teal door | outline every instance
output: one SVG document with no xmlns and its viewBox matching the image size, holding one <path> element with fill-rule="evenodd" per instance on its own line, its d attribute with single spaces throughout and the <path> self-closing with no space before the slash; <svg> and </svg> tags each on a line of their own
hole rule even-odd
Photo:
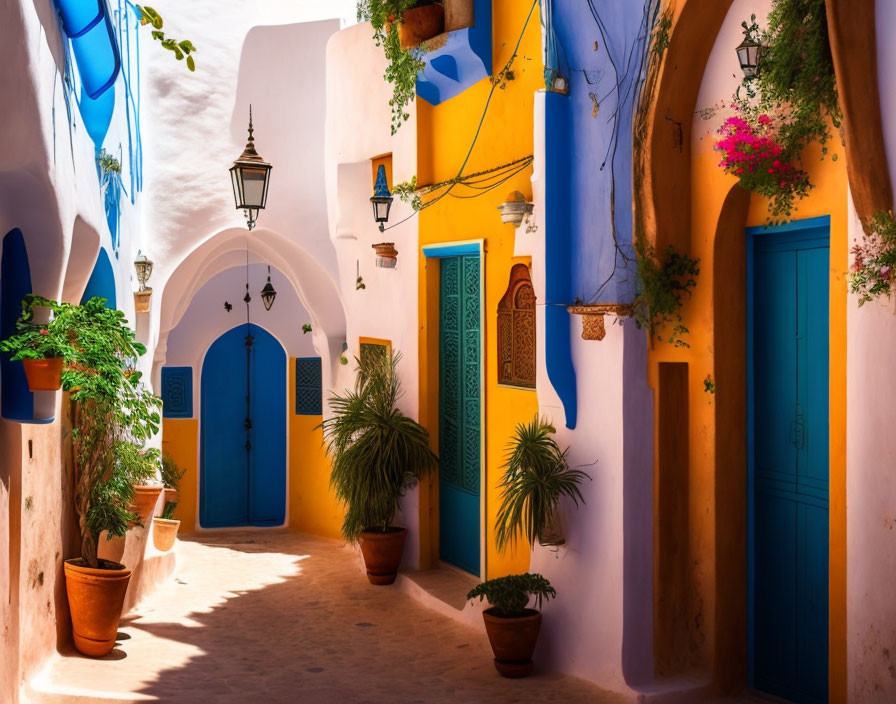
<svg viewBox="0 0 896 704">
<path fill-rule="evenodd" d="M 828 688 L 828 645 L 829 323 L 829 234 L 827 218 L 793 223 L 777 230 L 752 230 L 752 372 L 750 381 L 752 408 L 752 445 L 750 490 L 751 526 L 750 592 L 751 596 L 751 671 L 755 688 L 799 703 L 826 703 Z"/>
<path fill-rule="evenodd" d="M 284 524 L 286 500 L 286 353 L 276 338 L 259 326 L 244 323 L 221 335 L 208 350 L 203 363 L 201 377 L 201 426 L 200 525 L 205 528 L 248 526 L 278 526 Z"/>
<path fill-rule="evenodd" d="M 481 310 L 480 259 L 478 255 L 442 258 L 440 267 L 439 438 L 440 471 L 439 490 L 440 558 L 477 576 L 480 571 L 480 535 L 481 411 L 482 404 L 481 371 Z"/>
</svg>

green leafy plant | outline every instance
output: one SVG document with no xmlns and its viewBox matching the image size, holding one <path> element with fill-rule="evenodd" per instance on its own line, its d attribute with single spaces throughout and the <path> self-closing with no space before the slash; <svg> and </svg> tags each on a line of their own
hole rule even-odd
<svg viewBox="0 0 896 704">
<path fill-rule="evenodd" d="M 516 618 L 526 615 L 527 610 L 530 599 L 535 598 L 535 608 L 540 610 L 544 602 L 556 597 L 556 591 L 547 579 L 539 574 L 527 573 L 520 575 L 511 575 L 486 581 L 478 585 L 468 592 L 467 599 L 474 601 L 478 597 L 481 602 L 485 598 L 493 609 L 496 616 L 507 618 Z"/>
<path fill-rule="evenodd" d="M 416 174 L 408 181 L 394 184 L 393 189 L 393 195 L 397 196 L 402 202 L 409 203 L 415 211 L 421 210 L 423 204 L 421 196 L 418 192 L 418 188 Z"/>
<path fill-rule="evenodd" d="M 869 232 L 851 249 L 854 259 L 849 278 L 851 292 L 858 296 L 859 307 L 881 296 L 891 297 L 894 275 L 896 275 L 896 221 L 890 212 L 880 212 L 873 217 L 869 225 Z"/>
<path fill-rule="evenodd" d="M 690 347 L 681 337 L 689 332 L 682 322 L 681 310 L 685 300 L 690 297 L 697 283 L 696 278 L 699 274 L 699 260 L 677 252 L 671 244 L 664 258 L 660 260 L 652 246 L 640 237 L 635 246 L 638 269 L 639 293 L 634 303 L 635 320 L 639 328 L 647 329 L 649 334 L 659 340 L 664 340 L 677 347 Z M 664 338 L 664 331 L 670 335 Z"/>
<path fill-rule="evenodd" d="M 178 490 L 180 482 L 187 470 L 178 466 L 170 454 L 166 452 L 162 454 L 161 475 L 163 484 L 166 488 Z M 173 518 L 173 514 L 178 502 L 166 501 L 162 514 L 162 518 L 171 520 Z"/>
<path fill-rule="evenodd" d="M 0 350 L 11 355 L 11 361 L 19 361 L 29 359 L 71 358 L 76 353 L 70 308 L 60 306 L 54 301 L 38 296 L 29 294 L 22 301 L 22 314 L 16 324 L 17 332 L 0 342 Z M 35 323 L 34 314 L 37 309 L 48 309 L 53 315 L 47 323 Z"/>
<path fill-rule="evenodd" d="M 714 395 L 716 391 L 716 386 L 711 374 L 708 374 L 704 380 L 704 392 L 709 394 Z"/>
<path fill-rule="evenodd" d="M 17 323 L 17 333 L 2 342 L 3 349 L 19 359 L 35 358 L 52 353 L 63 358 L 62 388 L 69 393 L 73 468 L 73 497 L 81 534 L 82 560 L 91 567 L 98 567 L 97 546 L 100 534 L 105 530 L 110 537 L 122 536 L 136 517 L 128 508 L 133 495 L 132 483 L 158 462 L 154 452 L 146 451 L 138 458 L 134 455 L 159 428 L 159 399 L 143 386 L 141 373 L 135 369 L 137 359 L 146 352 L 145 347 L 137 341 L 122 312 L 107 308 L 103 298 L 93 298 L 80 305 L 56 302 L 30 295 L 23 302 L 23 314 Z M 34 310 L 39 307 L 49 308 L 53 318 L 48 324 L 34 324 Z"/>
<path fill-rule="evenodd" d="M 397 407 L 401 392 L 396 367 L 401 355 L 396 353 L 389 357 L 373 355 L 357 362 L 355 390 L 332 395 L 330 401 L 333 415 L 321 424 L 328 453 L 332 460 L 331 486 L 336 496 L 347 508 L 341 532 L 347 541 L 356 542 L 363 531 L 388 531 L 404 492 L 438 465 L 438 459 L 430 449 L 428 431 L 413 420 L 405 416 Z"/>
<path fill-rule="evenodd" d="M 549 423 L 537 416 L 528 423 L 520 423 L 508 445 L 504 476 L 499 486 L 503 491 L 501 504 L 497 514 L 495 538 L 498 550 L 503 552 L 508 546 L 514 545 L 518 534 L 522 532 L 531 547 L 538 540 L 545 541 L 553 524 L 560 498 L 567 495 L 578 506 L 579 502 L 585 503 L 578 484 L 589 476 L 583 471 L 570 468 L 567 457 L 568 449 L 562 451 L 552 436 L 557 430 Z"/>
<path fill-rule="evenodd" d="M 409 51 L 401 47 L 398 29 L 398 24 L 402 23 L 405 11 L 422 4 L 419 0 L 359 0 L 357 6 L 357 17 L 359 22 L 364 21 L 370 22 L 374 31 L 373 37 L 377 45 L 382 47 L 388 63 L 384 77 L 389 82 L 393 84 L 393 95 L 389 102 L 392 115 L 391 131 L 393 136 L 410 116 L 406 108 L 416 97 L 416 76 L 426 67 L 422 57 L 426 50 L 425 45 Z"/>
<path fill-rule="evenodd" d="M 119 160 L 104 149 L 102 149 L 97 158 L 97 162 L 100 168 L 103 173 L 121 173 L 121 164 Z"/>
<path fill-rule="evenodd" d="M 192 54 L 196 52 L 195 46 L 188 40 L 177 40 L 166 36 L 162 30 L 164 23 L 162 18 L 156 10 L 149 6 L 136 5 L 137 9 L 140 14 L 140 22 L 141 26 L 151 25 L 152 29 L 151 34 L 154 40 L 159 41 L 162 47 L 172 52 L 178 61 L 186 59 L 186 65 L 189 71 L 195 71 L 195 61 Z"/>
<path fill-rule="evenodd" d="M 312 331 L 312 325 L 307 323 L 302 325 L 302 328 L 303 334 L 307 334 L 307 333 Z"/>
</svg>

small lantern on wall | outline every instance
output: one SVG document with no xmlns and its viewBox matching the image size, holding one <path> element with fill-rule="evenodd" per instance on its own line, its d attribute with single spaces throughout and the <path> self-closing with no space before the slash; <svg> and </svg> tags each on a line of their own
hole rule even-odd
<svg viewBox="0 0 896 704">
<path fill-rule="evenodd" d="M 757 39 L 758 26 L 755 21 L 755 15 L 751 15 L 751 25 L 749 25 L 745 22 L 741 22 L 744 32 L 744 38 L 741 43 L 737 46 L 736 50 L 741 69 L 746 77 L 751 78 L 758 74 L 761 57 L 762 49 L 761 43 Z"/>
<path fill-rule="evenodd" d="M 389 242 L 387 243 L 381 243 L 372 245 L 376 252 L 376 266 L 382 268 L 395 268 L 397 265 L 397 259 L 398 251 L 394 248 L 394 243 Z"/>
<path fill-rule="evenodd" d="M 134 293 L 135 301 L 135 309 L 136 313 L 148 313 L 150 310 L 150 301 L 153 290 L 146 285 L 151 276 L 153 268 L 153 262 L 138 249 L 138 254 L 135 259 L 134 264 L 139 284 L 139 289 Z"/>
<path fill-rule="evenodd" d="M 271 282 L 270 270 L 270 266 L 268 266 L 268 272 L 267 281 L 260 294 L 265 308 L 268 312 L 274 303 L 277 294 Z"/>
<path fill-rule="evenodd" d="M 271 164 L 264 161 L 258 154 L 255 148 L 254 141 L 251 105 L 248 132 L 249 136 L 247 144 L 243 152 L 230 169 L 235 200 L 236 208 L 243 210 L 247 221 L 247 226 L 250 231 L 254 228 L 260 210 L 265 208 L 268 192 L 270 172 L 272 168 Z"/>
<path fill-rule="evenodd" d="M 520 191 L 512 191 L 507 197 L 505 202 L 501 204 L 498 208 L 501 212 L 501 216 L 503 224 L 513 224 L 515 228 L 520 225 L 525 217 L 533 212 L 533 204 L 526 202 L 525 197 Z"/>
<path fill-rule="evenodd" d="M 385 166 L 381 164 L 378 167 L 373 196 L 370 198 L 373 208 L 375 222 L 378 223 L 380 232 L 384 232 L 386 223 L 388 222 L 391 206 L 394 199 L 388 187 Z"/>
</svg>

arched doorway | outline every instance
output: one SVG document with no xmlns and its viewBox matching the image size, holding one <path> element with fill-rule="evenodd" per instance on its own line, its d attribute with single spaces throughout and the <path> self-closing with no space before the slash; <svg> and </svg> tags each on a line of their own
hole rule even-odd
<svg viewBox="0 0 896 704">
<path fill-rule="evenodd" d="M 242 324 L 221 335 L 210 347 L 203 362 L 201 376 L 200 509 L 199 524 L 205 528 L 248 526 L 279 526 L 285 522 L 286 487 L 286 373 L 286 354 L 280 343 L 267 331 L 255 324 Z M 247 345 L 250 351 L 247 361 Z"/>
</svg>

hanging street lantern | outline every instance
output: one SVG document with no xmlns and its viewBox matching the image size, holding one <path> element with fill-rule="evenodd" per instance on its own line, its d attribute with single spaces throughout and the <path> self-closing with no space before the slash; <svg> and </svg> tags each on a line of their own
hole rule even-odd
<svg viewBox="0 0 896 704">
<path fill-rule="evenodd" d="M 389 190 L 386 175 L 385 166 L 381 164 L 378 168 L 374 191 L 374 195 L 370 198 L 373 208 L 375 222 L 379 224 L 379 231 L 385 232 L 385 225 L 388 221 L 393 198 Z"/>
<path fill-rule="evenodd" d="M 135 313 L 148 313 L 150 310 L 150 305 L 152 290 L 146 285 L 151 276 L 153 265 L 152 261 L 138 249 L 138 254 L 135 259 L 134 264 L 139 284 L 139 289 L 134 293 L 135 307 Z"/>
<path fill-rule="evenodd" d="M 532 213 L 534 208 L 533 204 L 526 202 L 525 197 L 520 191 L 513 191 L 507 196 L 505 201 L 498 208 L 501 212 L 501 216 L 503 224 L 511 224 L 517 227 L 521 224 L 524 218 Z"/>
<path fill-rule="evenodd" d="M 755 14 L 752 18 L 753 24 L 749 27 L 746 22 L 741 23 L 744 28 L 744 38 L 741 43 L 737 46 L 736 51 L 741 68 L 745 76 L 749 78 L 755 77 L 758 73 L 762 50 L 761 44 L 756 38 L 757 27 L 755 23 Z"/>
<path fill-rule="evenodd" d="M 268 312 L 274 303 L 277 294 L 271 282 L 270 271 L 270 266 L 268 266 L 268 272 L 267 281 L 260 294 L 265 308 Z"/>
<path fill-rule="evenodd" d="M 270 172 L 272 168 L 271 164 L 264 161 L 256 151 L 254 142 L 251 104 L 248 131 L 248 142 L 243 152 L 230 169 L 235 200 L 236 208 L 244 210 L 247 221 L 247 226 L 250 231 L 254 228 L 260 210 L 265 208 L 268 192 Z"/>
</svg>

